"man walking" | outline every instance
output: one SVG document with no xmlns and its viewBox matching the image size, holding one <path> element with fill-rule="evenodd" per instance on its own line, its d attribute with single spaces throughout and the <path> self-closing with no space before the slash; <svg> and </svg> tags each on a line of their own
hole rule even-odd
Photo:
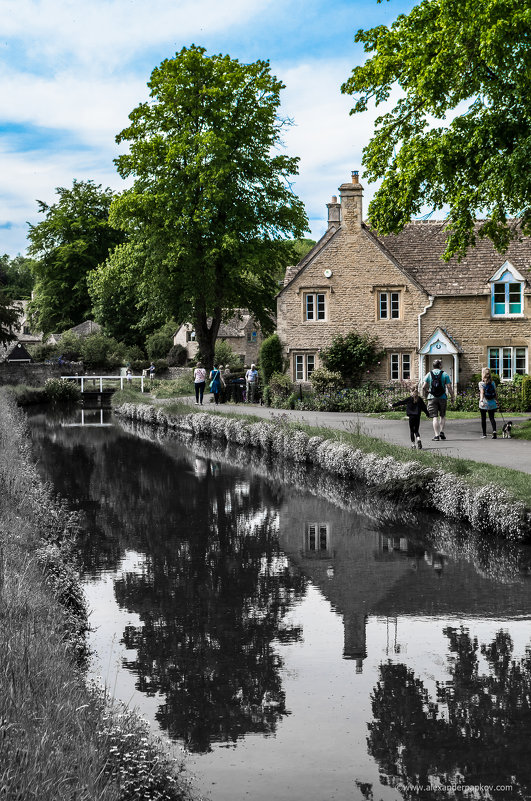
<svg viewBox="0 0 531 801">
<path fill-rule="evenodd" d="M 246 399 L 247 403 L 254 403 L 256 398 L 256 393 L 258 382 L 258 372 L 254 364 L 251 364 L 251 368 L 247 370 L 245 375 L 246 383 Z"/>
<path fill-rule="evenodd" d="M 433 419 L 434 441 L 445 440 L 446 436 L 444 432 L 445 426 L 447 401 L 448 397 L 453 398 L 453 394 L 450 376 L 442 370 L 442 361 L 438 359 L 433 362 L 433 369 L 424 377 L 423 390 L 428 392 L 427 397 L 427 405 L 429 416 Z"/>
</svg>

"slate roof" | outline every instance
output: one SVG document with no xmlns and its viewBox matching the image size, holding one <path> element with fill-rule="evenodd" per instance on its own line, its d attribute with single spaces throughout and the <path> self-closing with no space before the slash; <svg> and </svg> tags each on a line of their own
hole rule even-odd
<svg viewBox="0 0 531 801">
<path fill-rule="evenodd" d="M 507 259 L 527 279 L 528 289 L 531 285 L 531 237 L 522 237 L 511 242 L 506 252 L 502 254 L 496 250 L 490 240 L 478 238 L 476 246 L 470 249 L 460 263 L 456 256 L 446 263 L 440 259 L 446 247 L 445 221 L 411 221 L 400 234 L 381 236 L 372 232 L 387 251 L 391 254 L 410 276 L 414 279 L 431 295 L 459 295 L 484 294 L 489 292 L 488 281 Z"/>
</svg>

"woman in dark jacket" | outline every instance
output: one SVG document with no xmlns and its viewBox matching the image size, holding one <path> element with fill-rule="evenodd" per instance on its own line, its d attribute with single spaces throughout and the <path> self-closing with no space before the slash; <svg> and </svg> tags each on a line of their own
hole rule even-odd
<svg viewBox="0 0 531 801">
<path fill-rule="evenodd" d="M 427 407 L 422 397 L 419 396 L 418 389 L 416 386 L 412 391 L 412 395 L 402 400 L 391 404 L 391 408 L 396 408 L 400 406 L 405 406 L 409 422 L 410 434 L 412 444 L 412 448 L 422 449 L 422 444 L 419 433 L 420 419 L 423 411 L 429 418 Z"/>
</svg>

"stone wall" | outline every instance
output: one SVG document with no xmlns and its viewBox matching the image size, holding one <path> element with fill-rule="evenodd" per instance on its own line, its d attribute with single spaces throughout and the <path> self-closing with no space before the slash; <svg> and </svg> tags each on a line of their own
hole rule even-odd
<svg viewBox="0 0 531 801">
<path fill-rule="evenodd" d="M 34 387 L 43 386 L 47 379 L 60 377 L 61 371 L 58 365 L 51 365 L 39 363 L 28 363 L 2 362 L 0 365 L 0 385 L 14 385 L 23 384 Z"/>
</svg>

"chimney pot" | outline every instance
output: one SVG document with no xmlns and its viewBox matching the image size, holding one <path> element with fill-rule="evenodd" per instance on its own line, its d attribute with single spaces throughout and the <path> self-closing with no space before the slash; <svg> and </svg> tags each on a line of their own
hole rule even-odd
<svg viewBox="0 0 531 801">
<path fill-rule="evenodd" d="M 333 195 L 331 198 L 331 202 L 333 203 L 337 203 L 337 196 Z"/>
<path fill-rule="evenodd" d="M 355 170 L 351 172 L 352 179 L 352 183 L 357 184 L 359 183 L 359 171 L 357 170 Z"/>
</svg>

